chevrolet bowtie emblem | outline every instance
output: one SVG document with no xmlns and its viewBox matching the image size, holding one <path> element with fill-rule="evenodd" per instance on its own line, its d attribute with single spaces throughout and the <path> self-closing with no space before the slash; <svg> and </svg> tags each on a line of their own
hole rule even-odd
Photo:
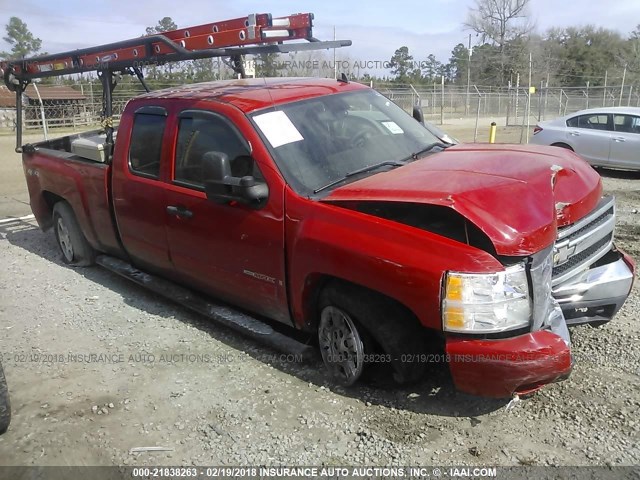
<svg viewBox="0 0 640 480">
<path fill-rule="evenodd" d="M 556 247 L 553 257 L 553 263 L 554 267 L 562 264 L 566 262 L 574 253 L 576 249 L 576 246 L 565 245 L 560 247 Z"/>
</svg>

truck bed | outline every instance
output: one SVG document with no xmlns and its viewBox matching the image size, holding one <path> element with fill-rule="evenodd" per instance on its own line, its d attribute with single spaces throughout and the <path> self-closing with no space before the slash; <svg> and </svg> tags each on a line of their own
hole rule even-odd
<svg viewBox="0 0 640 480">
<path fill-rule="evenodd" d="M 60 199 L 65 199 L 71 206 L 88 241 L 95 249 L 116 255 L 121 251 L 113 220 L 111 205 L 109 198 L 111 165 L 75 154 L 72 150 L 73 141 L 99 136 L 100 132 L 96 130 L 31 144 L 23 146 L 23 166 L 27 182 L 32 210 L 40 227 L 45 231 L 52 226 L 52 209 L 55 202 Z"/>
<path fill-rule="evenodd" d="M 27 150 L 32 148 L 50 150 L 50 155 L 65 158 L 77 157 L 83 159 L 96 161 L 105 163 L 104 150 L 104 144 L 106 140 L 106 134 L 100 130 L 93 130 L 49 140 L 46 140 L 28 145 Z M 116 137 L 116 132 L 114 132 L 114 142 Z"/>
</svg>

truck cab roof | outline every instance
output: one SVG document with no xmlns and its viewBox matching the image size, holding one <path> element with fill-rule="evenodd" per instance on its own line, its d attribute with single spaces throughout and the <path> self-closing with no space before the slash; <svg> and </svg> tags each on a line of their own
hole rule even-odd
<svg viewBox="0 0 640 480">
<path fill-rule="evenodd" d="M 246 114 L 257 110 L 282 104 L 320 96 L 368 88 L 362 84 L 321 78 L 274 78 L 244 79 L 217 81 L 186 85 L 154 91 L 137 97 L 135 101 L 151 99 L 201 100 L 205 101 L 210 100 L 232 104 Z"/>
</svg>

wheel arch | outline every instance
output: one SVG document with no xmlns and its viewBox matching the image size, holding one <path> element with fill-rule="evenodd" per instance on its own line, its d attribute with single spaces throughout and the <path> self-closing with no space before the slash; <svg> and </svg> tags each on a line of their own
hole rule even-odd
<svg viewBox="0 0 640 480">
<path fill-rule="evenodd" d="M 567 143 L 565 142 L 555 142 L 551 144 L 551 146 L 563 148 L 567 149 L 571 151 L 575 151 L 573 147 Z"/>
<path fill-rule="evenodd" d="M 306 277 L 302 294 L 303 304 L 303 329 L 312 332 L 317 330 L 319 319 L 319 311 L 318 311 L 320 296 L 323 290 L 331 285 L 340 285 L 350 290 L 360 290 L 366 295 L 374 295 L 382 298 L 396 305 L 407 313 L 407 317 L 426 330 L 429 330 L 421 324 L 417 315 L 408 307 L 397 299 L 377 290 L 372 289 L 368 287 L 333 275 L 320 273 L 312 273 Z"/>
<path fill-rule="evenodd" d="M 41 228 L 45 231 L 53 227 L 53 209 L 56 203 L 63 201 L 67 201 L 62 197 L 52 192 L 47 190 L 42 190 L 42 197 L 44 201 L 44 204 L 48 210 L 48 215 L 42 218 L 40 224 Z"/>
</svg>

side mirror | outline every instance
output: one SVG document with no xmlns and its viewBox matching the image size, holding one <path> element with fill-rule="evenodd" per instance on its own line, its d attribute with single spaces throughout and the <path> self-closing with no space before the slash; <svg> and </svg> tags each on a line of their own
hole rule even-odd
<svg viewBox="0 0 640 480">
<path fill-rule="evenodd" d="M 413 118 L 421 124 L 424 125 L 424 117 L 421 106 L 414 105 L 412 113 Z"/>
<path fill-rule="evenodd" d="M 232 201 L 236 201 L 259 209 L 266 201 L 269 193 L 267 184 L 263 182 L 257 182 L 253 176 L 233 177 L 231 170 L 231 163 L 226 153 L 213 151 L 205 153 L 202 164 L 202 174 L 206 193 L 209 200 L 215 203 L 224 204 Z"/>
</svg>

